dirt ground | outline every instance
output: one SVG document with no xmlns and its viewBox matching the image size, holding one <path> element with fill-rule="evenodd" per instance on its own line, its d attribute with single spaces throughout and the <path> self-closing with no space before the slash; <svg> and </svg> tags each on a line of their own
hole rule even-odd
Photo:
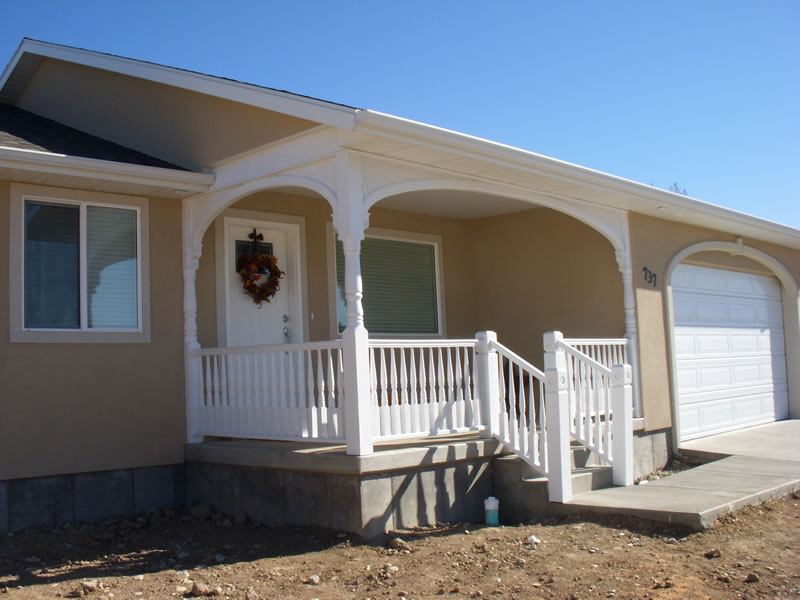
<svg viewBox="0 0 800 600">
<path fill-rule="evenodd" d="M 334 599 L 343 598 L 548 598 L 571 599 L 600 598 L 800 598 L 800 493 L 760 506 L 747 508 L 720 520 L 712 529 L 692 534 L 623 518 L 592 519 L 580 516 L 516 526 L 494 527 L 464 524 L 395 533 L 384 546 L 365 545 L 345 534 L 322 530 L 295 528 L 269 529 L 250 522 L 235 522 L 204 507 L 193 511 L 200 519 L 184 511 L 159 512 L 134 520 L 115 520 L 28 531 L 0 537 L 0 600 L 86 596 L 89 600 L 171 598 L 198 596 L 251 600 L 262 598 Z"/>
</svg>

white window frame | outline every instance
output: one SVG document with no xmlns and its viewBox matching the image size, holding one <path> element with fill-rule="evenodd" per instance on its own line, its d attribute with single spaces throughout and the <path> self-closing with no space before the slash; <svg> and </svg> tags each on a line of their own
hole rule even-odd
<svg viewBox="0 0 800 600">
<path fill-rule="evenodd" d="M 9 253 L 10 260 L 9 295 L 10 342 L 17 343 L 147 343 L 151 342 L 149 295 L 149 200 L 143 197 L 11 183 Z M 80 206 L 79 250 L 80 260 L 80 318 L 81 328 L 69 329 L 25 328 L 24 323 L 24 263 L 25 201 Z M 87 327 L 86 250 L 86 210 L 88 206 L 112 207 L 136 211 L 137 233 L 137 289 L 138 329 L 104 329 Z"/>
<path fill-rule="evenodd" d="M 370 338 L 377 339 L 438 339 L 446 337 L 445 303 L 444 296 L 443 263 L 441 256 L 442 237 L 437 235 L 390 229 L 369 227 L 365 232 L 365 237 L 428 245 L 433 246 L 436 289 L 436 302 L 438 333 L 385 333 L 369 331 Z M 340 338 L 342 334 L 338 329 L 337 284 L 336 257 L 336 233 L 331 222 L 327 222 L 329 290 L 329 314 L 330 328 L 332 339 Z"/>
</svg>

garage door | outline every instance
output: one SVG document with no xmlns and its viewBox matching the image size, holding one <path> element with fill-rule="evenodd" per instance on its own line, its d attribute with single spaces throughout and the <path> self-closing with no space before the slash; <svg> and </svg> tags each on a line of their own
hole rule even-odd
<svg viewBox="0 0 800 600">
<path fill-rule="evenodd" d="M 691 265 L 679 265 L 673 273 L 672 280 L 674 316 L 674 333 L 681 441 L 782 419 L 788 417 L 788 397 L 780 286 L 774 277 L 764 276 Z"/>
</svg>

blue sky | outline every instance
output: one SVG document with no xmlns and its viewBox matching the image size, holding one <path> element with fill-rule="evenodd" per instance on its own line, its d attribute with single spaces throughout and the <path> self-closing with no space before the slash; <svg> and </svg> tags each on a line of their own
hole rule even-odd
<svg viewBox="0 0 800 600">
<path fill-rule="evenodd" d="M 182 0 L 92 1 L 0 0 L 0 62 L 5 65 L 24 36 L 205 72 L 398 115 L 490 139 L 663 188 L 677 182 L 690 196 L 800 228 L 800 2 L 793 0 L 562 1 L 403 0 L 262 2 Z"/>
</svg>

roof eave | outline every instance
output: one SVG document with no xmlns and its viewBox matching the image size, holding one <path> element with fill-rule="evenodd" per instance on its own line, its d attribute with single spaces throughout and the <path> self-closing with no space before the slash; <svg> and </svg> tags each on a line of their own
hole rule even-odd
<svg viewBox="0 0 800 600">
<path fill-rule="evenodd" d="M 80 177 L 114 182 L 157 186 L 181 191 L 202 192 L 209 191 L 215 180 L 215 176 L 210 174 L 175 170 L 158 167 L 131 164 L 55 154 L 37 151 L 0 147 L 0 167 L 14 169 Z"/>
<path fill-rule="evenodd" d="M 689 211 L 712 218 L 716 223 L 717 227 L 737 235 L 744 235 L 740 228 L 754 228 L 763 232 L 764 236 L 776 236 L 793 238 L 795 247 L 800 247 L 800 230 L 789 226 L 714 204 L 564 161 L 489 140 L 375 111 L 359 110 L 356 116 L 356 131 L 378 135 L 398 135 L 410 140 L 416 140 L 461 153 L 467 153 L 477 158 L 484 157 L 494 161 L 501 160 L 511 166 L 515 165 L 544 174 L 550 174 L 571 179 L 594 186 L 598 186 L 625 195 L 627 202 L 651 215 L 654 210 L 673 209 L 677 211 Z M 622 209 L 631 210 L 630 206 Z"/>
</svg>

